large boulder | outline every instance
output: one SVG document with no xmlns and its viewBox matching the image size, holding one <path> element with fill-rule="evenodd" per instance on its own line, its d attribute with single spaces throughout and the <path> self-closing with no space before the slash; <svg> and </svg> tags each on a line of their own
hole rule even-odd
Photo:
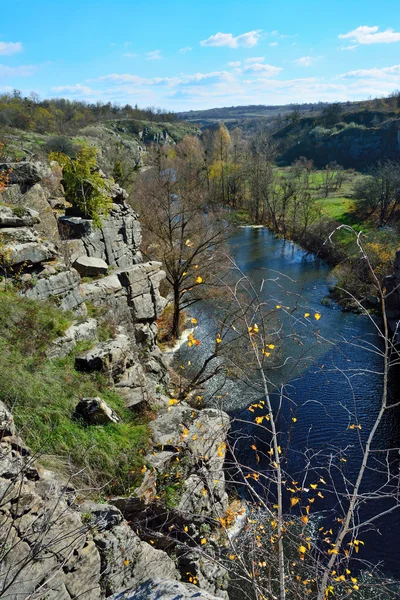
<svg viewBox="0 0 400 600">
<path fill-rule="evenodd" d="M 120 419 L 116 413 L 110 407 L 106 402 L 99 397 L 93 398 L 82 398 L 79 402 L 75 409 L 74 418 L 81 419 L 88 425 L 106 425 L 112 423 L 118 423 Z"/>
<path fill-rule="evenodd" d="M 130 341 L 128 337 L 124 334 L 120 333 L 114 339 L 103 342 L 86 352 L 76 357 L 75 362 L 75 366 L 78 371 L 84 371 L 88 372 L 95 371 L 100 371 L 109 375 L 112 380 L 116 381 L 120 379 L 126 371 L 134 362 L 134 358 Z"/>
<path fill-rule="evenodd" d="M 4 227 L 8 228 L 15 227 L 30 227 L 36 224 L 40 223 L 39 213 L 36 211 L 29 208 L 20 210 L 6 206 L 0 206 L 0 227 Z"/>
<path fill-rule="evenodd" d="M 38 182 L 45 177 L 49 176 L 50 170 L 42 164 L 25 161 L 19 161 L 21 162 L 7 163 L 0 163 L 0 172 L 8 172 L 8 182 L 11 184 L 33 184 Z"/>
<path fill-rule="evenodd" d="M 177 581 L 161 579 L 157 579 L 155 575 L 137 588 L 118 593 L 108 598 L 108 600 L 221 600 L 216 597 L 192 584 L 185 584 Z"/>
<path fill-rule="evenodd" d="M 32 265 L 55 259 L 58 254 L 53 244 L 46 242 L 42 242 L 34 232 L 29 228 L 21 227 L 22 228 L 4 227 L 0 229 L 0 239 L 4 247 L 4 251 L 7 258 L 6 261 L 9 267 L 23 264 Z"/>
<path fill-rule="evenodd" d="M 94 277 L 99 275 L 103 275 L 107 274 L 108 269 L 108 265 L 103 259 L 90 257 L 86 256 L 79 256 L 73 264 L 73 267 L 79 272 L 81 276 L 88 277 Z"/>
</svg>

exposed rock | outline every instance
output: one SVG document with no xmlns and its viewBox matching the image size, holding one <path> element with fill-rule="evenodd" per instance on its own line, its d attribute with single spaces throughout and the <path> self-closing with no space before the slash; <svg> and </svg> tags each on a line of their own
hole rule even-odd
<svg viewBox="0 0 400 600">
<path fill-rule="evenodd" d="M 189 468 L 184 479 L 183 489 L 179 504 L 179 510 L 188 514 L 198 514 L 213 515 L 219 517 L 223 516 L 228 506 L 228 499 L 225 488 L 224 464 L 226 448 L 226 438 L 230 425 L 230 421 L 227 414 L 215 409 L 206 409 L 201 411 L 193 410 L 186 404 L 170 406 L 167 411 L 159 413 L 158 417 L 150 424 L 156 448 L 173 451 L 177 448 L 181 448 L 181 456 L 188 456 L 190 464 L 196 466 L 193 471 Z"/>
<path fill-rule="evenodd" d="M 53 198 L 51 197 L 47 199 L 50 206 L 53 210 L 64 210 L 70 207 L 70 203 L 66 201 L 64 197 L 57 197 Z"/>
<path fill-rule="evenodd" d="M 50 169 L 39 163 L 35 163 L 26 161 L 22 161 L 14 163 L 4 163 L 0 164 L 0 172 L 5 171 L 8 173 L 8 180 L 10 184 L 33 184 L 38 182 L 45 177 L 50 175 Z"/>
<path fill-rule="evenodd" d="M 53 341 L 52 346 L 47 355 L 50 358 L 60 358 L 68 355 L 79 341 L 90 341 L 96 339 L 97 325 L 97 320 L 89 318 L 79 323 L 75 323 L 68 328 L 63 336 Z"/>
<path fill-rule="evenodd" d="M 121 593 L 116 594 L 108 598 L 108 600 L 197 600 L 218 600 L 218 598 L 199 588 L 191 584 L 185 584 L 180 582 L 168 580 L 160 580 L 155 576 L 144 583 L 136 589 L 132 589 Z"/>
<path fill-rule="evenodd" d="M 22 197 L 19 204 L 25 207 L 29 207 L 34 209 L 40 214 L 40 223 L 34 226 L 35 231 L 37 231 L 40 236 L 56 244 L 59 242 L 58 223 L 48 202 L 48 195 L 47 193 L 40 184 L 34 184 Z"/>
<path fill-rule="evenodd" d="M 101 371 L 109 375 L 114 380 L 118 380 L 133 363 L 134 359 L 130 342 L 127 336 L 123 334 L 118 334 L 114 339 L 98 344 L 96 347 L 76 357 L 75 364 L 78 371 Z"/>
<path fill-rule="evenodd" d="M 142 542 L 124 520 L 118 525 L 111 529 L 107 529 L 95 536 L 94 540 L 100 552 L 102 560 L 102 569 L 104 586 L 107 594 L 111 594 L 130 587 L 135 588 L 147 579 L 150 571 L 159 577 L 166 577 L 172 579 L 179 579 L 179 574 L 171 558 L 164 552 L 154 548 L 146 542 Z"/>
<path fill-rule="evenodd" d="M 63 265 L 58 265 L 55 274 L 51 275 L 45 270 L 39 274 L 34 286 L 21 293 L 23 296 L 40 300 L 45 300 L 53 297 L 58 299 L 60 307 L 65 310 L 73 310 L 77 311 L 83 303 L 84 299 L 81 295 L 79 285 L 80 281 L 80 277 L 78 273 L 75 269 L 68 269 Z"/>
<path fill-rule="evenodd" d="M 46 242 L 41 242 L 37 236 L 30 228 L 24 227 L 17 228 L 7 227 L 0 228 L 0 238 L 2 241 L 7 258 L 7 265 L 12 266 L 19 265 L 25 263 L 31 265 L 38 264 L 46 261 L 55 259 L 58 253 L 52 243 Z"/>
<path fill-rule="evenodd" d="M 110 265 L 120 267 L 128 267 L 141 261 L 141 255 L 139 249 L 141 241 L 141 231 L 137 215 L 125 202 L 122 197 L 119 204 L 115 201 L 108 217 L 102 219 L 102 227 L 95 229 L 92 220 L 77 216 L 67 216 L 59 218 L 59 229 L 63 239 L 72 239 L 81 238 L 88 256 L 102 259 Z"/>
<path fill-rule="evenodd" d="M 0 440 L 5 436 L 13 436 L 15 433 L 15 427 L 14 420 L 11 413 L 4 404 L 4 403 L 0 401 Z"/>
<path fill-rule="evenodd" d="M 99 397 L 94 398 L 82 398 L 79 402 L 75 409 L 74 418 L 81 419 L 88 425 L 106 425 L 110 423 L 117 423 L 121 420 L 116 413 L 112 410 L 106 402 Z"/>
<path fill-rule="evenodd" d="M 81 276 L 94 277 L 94 276 L 103 275 L 107 273 L 109 267 L 105 261 L 99 258 L 89 257 L 85 255 L 77 258 L 73 264 L 73 267 L 79 272 Z"/>
<path fill-rule="evenodd" d="M 39 216 L 38 212 L 29 208 L 21 211 L 16 210 L 6 206 L 0 206 L 0 227 L 30 227 L 40 222 Z"/>
</svg>

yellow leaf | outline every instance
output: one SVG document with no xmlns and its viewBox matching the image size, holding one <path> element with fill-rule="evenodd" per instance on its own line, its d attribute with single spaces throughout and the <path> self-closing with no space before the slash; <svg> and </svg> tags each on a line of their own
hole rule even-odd
<svg viewBox="0 0 400 600">
<path fill-rule="evenodd" d="M 200 276 L 199 275 L 196 279 L 196 283 L 199 284 L 201 284 L 203 281 L 202 277 Z"/>
<path fill-rule="evenodd" d="M 274 349 L 275 347 L 275 345 L 273 344 L 269 344 L 268 347 L 270 349 Z"/>
<path fill-rule="evenodd" d="M 260 417 L 256 417 L 255 421 L 257 424 L 261 424 L 264 418 L 263 416 L 258 416 Z"/>
<path fill-rule="evenodd" d="M 206 538 L 202 538 L 201 541 L 201 545 L 205 545 L 207 543 L 207 539 Z"/>
<path fill-rule="evenodd" d="M 295 424 L 297 422 L 297 418 L 293 417 L 292 420 Z"/>
<path fill-rule="evenodd" d="M 125 561 L 124 559 L 124 565 L 127 566 L 131 563 L 130 562 L 127 558 Z"/>
<path fill-rule="evenodd" d="M 310 313 L 305 313 L 304 316 L 306 318 L 310 317 Z"/>
<path fill-rule="evenodd" d="M 259 332 L 259 328 L 257 324 L 256 325 L 255 323 L 253 328 L 254 332 L 257 332 L 255 333 Z"/>
<path fill-rule="evenodd" d="M 223 341 L 222 340 L 220 336 L 218 334 L 218 337 L 216 339 L 216 343 L 219 344 Z"/>
<path fill-rule="evenodd" d="M 291 499 L 291 507 L 292 507 L 298 504 L 299 502 L 299 498 L 293 497 Z"/>
<path fill-rule="evenodd" d="M 315 490 L 317 488 L 317 484 L 310 484 L 310 487 Z"/>
<path fill-rule="evenodd" d="M 305 524 L 307 524 L 309 519 L 309 517 L 305 515 L 304 514 L 301 518 L 301 521 Z"/>
<path fill-rule="evenodd" d="M 170 399 L 169 401 L 169 405 L 172 406 L 178 403 L 178 400 L 176 399 Z"/>
<path fill-rule="evenodd" d="M 192 324 L 196 325 L 198 322 L 199 321 L 195 318 L 192 318 L 191 321 Z"/>
<path fill-rule="evenodd" d="M 320 320 L 321 316 L 321 314 L 319 313 L 315 313 L 314 317 L 317 321 Z"/>
<path fill-rule="evenodd" d="M 305 554 L 307 552 L 307 548 L 305 546 L 301 545 L 299 548 L 299 552 L 302 554 Z"/>
<path fill-rule="evenodd" d="M 184 529 L 185 532 L 188 532 L 188 526 L 185 526 Z"/>
<path fill-rule="evenodd" d="M 277 310 L 278 309 L 281 309 L 283 307 L 280 305 L 276 305 Z"/>
</svg>

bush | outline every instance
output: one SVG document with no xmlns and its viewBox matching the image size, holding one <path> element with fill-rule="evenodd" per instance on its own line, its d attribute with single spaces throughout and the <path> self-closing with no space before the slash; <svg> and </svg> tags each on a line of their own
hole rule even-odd
<svg viewBox="0 0 400 600">
<path fill-rule="evenodd" d="M 111 186 L 113 182 L 104 178 L 99 171 L 97 163 L 97 151 L 95 147 L 83 146 L 77 153 L 75 157 L 71 158 L 65 154 L 56 152 L 50 153 L 49 158 L 58 162 L 63 167 L 63 179 L 65 187 L 65 195 L 66 199 L 79 209 L 84 215 L 92 219 L 97 227 L 101 227 L 101 215 L 107 215 L 112 203 L 110 195 Z"/>
<path fill-rule="evenodd" d="M 51 138 L 45 143 L 44 147 L 45 151 L 49 154 L 53 152 L 57 153 L 61 153 L 71 158 L 75 156 L 77 149 L 74 145 L 70 139 L 62 136 L 56 136 Z"/>
</svg>

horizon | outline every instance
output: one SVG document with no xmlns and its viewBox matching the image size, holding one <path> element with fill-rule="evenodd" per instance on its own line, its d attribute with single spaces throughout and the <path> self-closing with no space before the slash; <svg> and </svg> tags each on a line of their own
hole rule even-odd
<svg viewBox="0 0 400 600">
<path fill-rule="evenodd" d="M 82 7 L 77 0 L 68 3 L 68 16 L 63 5 L 53 5 L 47 0 L 37 0 L 34 4 L 24 0 L 15 0 L 14 10 L 4 15 L 0 36 L 0 94 L 19 89 L 24 96 L 34 91 L 42 100 L 60 97 L 85 101 L 161 107 L 166 110 L 182 112 L 237 106 L 260 105 L 283 106 L 289 104 L 356 101 L 386 96 L 400 87 L 400 17 L 395 0 L 384 0 L 378 10 L 371 0 L 348 3 L 338 0 L 334 8 L 311 0 L 300 6 L 295 0 L 287 0 L 284 9 L 273 5 L 272 1 L 250 0 L 246 3 L 226 0 L 213 3 L 208 0 L 201 3 L 202 19 L 197 6 L 181 0 L 173 0 L 166 5 L 158 0 L 145 5 L 127 0 L 113 2 L 87 0 Z M 19 9 L 23 17 L 16 21 L 15 12 Z"/>
</svg>

